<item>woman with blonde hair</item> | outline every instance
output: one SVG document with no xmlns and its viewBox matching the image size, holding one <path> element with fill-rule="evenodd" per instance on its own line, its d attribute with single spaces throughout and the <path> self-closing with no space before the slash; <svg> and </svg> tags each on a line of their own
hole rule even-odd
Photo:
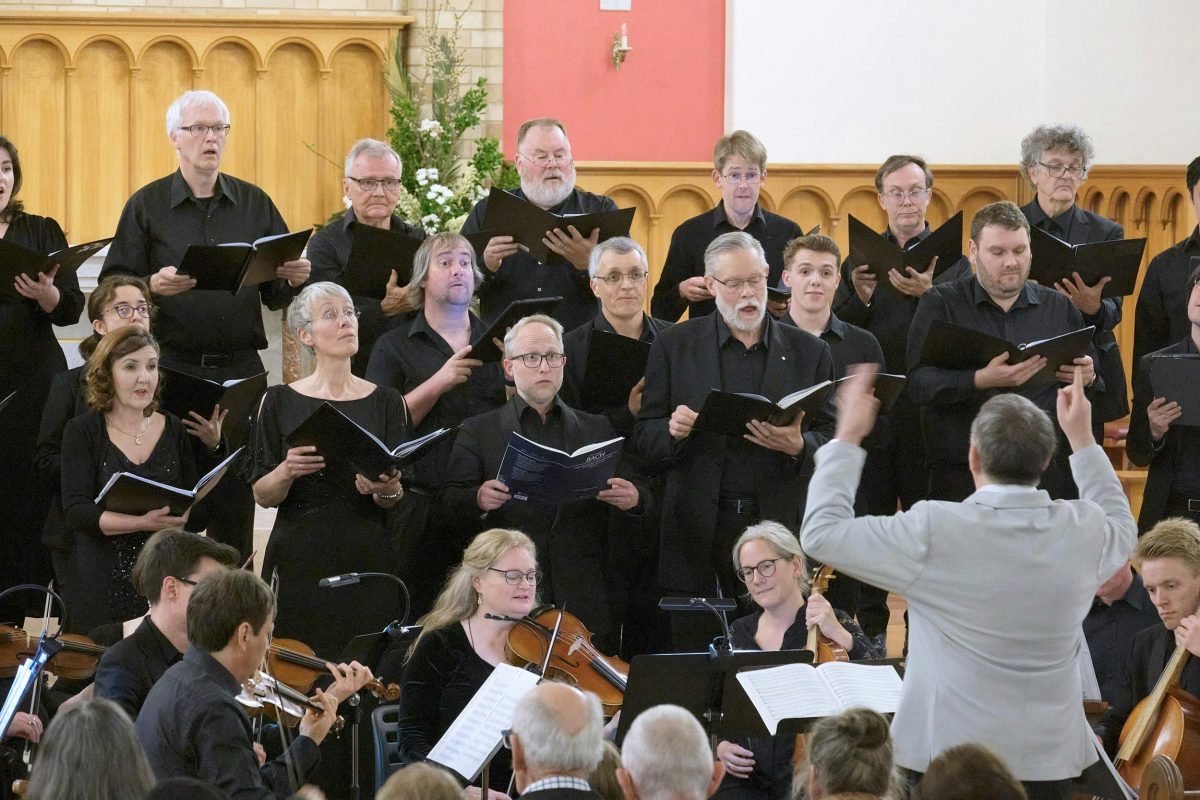
<svg viewBox="0 0 1200 800">
<path fill-rule="evenodd" d="M 405 763 L 421 762 L 497 666 L 505 660 L 505 646 L 513 621 L 529 614 L 537 604 L 537 587 L 541 574 L 537 571 L 536 549 L 531 539 L 517 530 L 493 529 L 478 534 L 465 549 L 462 561 L 451 574 L 431 611 L 419 620 L 423 630 L 410 650 L 402 682 L 398 727 L 399 752 Z M 491 762 L 489 785 L 499 800 L 504 800 L 512 772 L 510 751 L 502 749 Z M 468 787 L 470 797 L 479 797 L 478 787 Z"/>
<path fill-rule="evenodd" d="M 413 763 L 394 773 L 378 791 L 375 796 L 375 800 L 461 800 L 466 796 L 456 780 L 449 772 L 427 763 Z"/>
<path fill-rule="evenodd" d="M 796 771 L 793 798 L 808 796 L 808 800 L 831 800 L 835 798 L 859 798 L 873 800 L 884 797 L 892 783 L 894 770 L 892 745 L 888 721 L 877 712 L 859 707 L 850 709 L 836 716 L 824 718 L 811 729 L 807 746 L 806 764 Z"/>
</svg>

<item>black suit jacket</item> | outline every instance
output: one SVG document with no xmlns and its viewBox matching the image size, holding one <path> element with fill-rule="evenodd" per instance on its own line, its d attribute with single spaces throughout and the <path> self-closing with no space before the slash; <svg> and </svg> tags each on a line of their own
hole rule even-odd
<svg viewBox="0 0 1200 800">
<path fill-rule="evenodd" d="M 107 649 L 101 658 L 96 671 L 94 695 L 117 702 L 129 715 L 131 720 L 136 718 L 150 690 L 171 665 L 183 657 L 147 616 L 133 633 Z"/>
<path fill-rule="evenodd" d="M 727 437 L 705 432 L 696 432 L 677 442 L 668 433 L 668 421 L 679 404 L 698 412 L 710 390 L 721 386 L 717 326 L 725 324 L 717 313 L 669 327 L 658 335 L 649 357 L 642 408 L 635 425 L 635 441 L 640 455 L 656 461 L 669 470 L 663 494 L 660 546 L 660 583 L 672 589 L 703 592 L 713 590 L 714 574 L 710 559 Z M 831 438 L 836 424 L 831 400 L 821 413 L 805 420 L 804 451 L 799 459 L 774 451 L 765 451 L 765 457 L 745 466 L 755 472 L 761 518 L 779 522 L 796 532 L 799 528 L 815 450 Z M 779 323 L 768 316 L 769 337 L 767 362 L 759 394 L 774 400 L 834 377 L 832 356 L 827 343 L 795 327 Z"/>
<path fill-rule="evenodd" d="M 1158 445 L 1153 442 L 1146 411 L 1154 396 L 1149 374 L 1150 359 L 1157 355 L 1173 355 L 1195 352 L 1190 346 L 1190 338 L 1143 357 L 1135 372 L 1134 391 L 1126 448 L 1129 459 L 1138 466 L 1149 466 L 1138 523 L 1140 533 L 1147 531 L 1163 518 L 1178 469 L 1178 459 L 1183 442 L 1184 427 L 1179 425 L 1171 426 Z"/>
<path fill-rule="evenodd" d="M 593 633 L 607 633 L 612 627 L 604 570 L 605 546 L 610 526 L 628 524 L 633 516 L 641 515 L 651 502 L 650 491 L 644 482 L 636 481 L 641 499 L 640 507 L 627 513 L 594 499 L 566 503 L 553 512 L 533 503 L 511 500 L 495 511 L 483 512 L 475 501 L 479 485 L 496 477 L 512 432 L 520 429 L 515 396 L 500 408 L 466 420 L 459 430 L 446 472 L 448 483 L 440 498 L 445 513 L 468 534 L 499 527 L 519 530 L 530 536 L 537 547 L 539 565 L 548 577 L 539 588 L 543 600 L 561 605 L 567 601 L 569 611 L 578 616 Z M 617 436 L 605 417 L 573 410 L 556 398 L 562 412 L 567 452 Z M 623 477 L 632 478 L 628 471 L 619 470 Z"/>
</svg>

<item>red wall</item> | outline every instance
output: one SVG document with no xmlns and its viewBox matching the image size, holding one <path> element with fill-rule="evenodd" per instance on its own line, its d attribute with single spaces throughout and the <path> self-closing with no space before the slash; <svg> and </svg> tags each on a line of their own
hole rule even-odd
<svg viewBox="0 0 1200 800">
<path fill-rule="evenodd" d="M 630 12 L 599 11 L 599 0 L 513 0 L 504 4 L 503 45 L 503 149 L 510 158 L 515 154 L 516 131 L 524 120 L 546 115 L 560 119 L 568 130 L 575 159 L 587 161 L 707 161 L 714 143 L 722 135 L 724 114 L 725 0 L 633 0 Z M 611 40 L 625 22 L 632 51 L 618 71 L 611 63 Z"/>
</svg>

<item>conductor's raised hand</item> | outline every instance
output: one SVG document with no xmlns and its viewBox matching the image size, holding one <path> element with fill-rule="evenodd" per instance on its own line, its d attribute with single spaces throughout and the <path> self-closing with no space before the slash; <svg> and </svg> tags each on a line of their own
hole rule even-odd
<svg viewBox="0 0 1200 800">
<path fill-rule="evenodd" d="M 1082 369 L 1076 366 L 1074 379 L 1070 385 L 1059 389 L 1056 402 L 1057 419 L 1074 452 L 1078 451 L 1095 443 L 1091 425 L 1092 417 L 1091 405 L 1085 394 Z"/>
<path fill-rule="evenodd" d="M 303 445 L 288 449 L 284 460 L 278 467 L 283 478 L 289 481 L 319 472 L 325 467 L 325 459 L 317 453 L 317 448 L 313 445 Z"/>
<path fill-rule="evenodd" d="M 511 494 L 506 485 L 495 479 L 491 479 L 481 484 L 477 491 L 477 506 L 484 511 L 491 511 L 499 508 L 511 499 Z"/>
<path fill-rule="evenodd" d="M 165 296 L 173 296 L 194 288 L 197 282 L 194 277 L 178 273 L 176 266 L 164 266 L 151 276 L 148 283 L 151 291 L 154 295 Z"/>
<path fill-rule="evenodd" d="M 1047 359 L 1042 356 L 1036 356 L 1015 364 L 1008 364 L 1009 354 L 1004 352 L 992 359 L 987 366 L 974 373 L 974 384 L 977 389 L 1002 388 L 1013 388 L 1021 386 L 1047 365 Z"/>
<path fill-rule="evenodd" d="M 874 394 L 875 377 L 878 371 L 878 366 L 874 364 L 860 364 L 849 367 L 848 377 L 838 383 L 835 395 L 837 410 L 837 421 L 835 438 L 858 447 L 874 427 L 881 404 Z"/>
</svg>

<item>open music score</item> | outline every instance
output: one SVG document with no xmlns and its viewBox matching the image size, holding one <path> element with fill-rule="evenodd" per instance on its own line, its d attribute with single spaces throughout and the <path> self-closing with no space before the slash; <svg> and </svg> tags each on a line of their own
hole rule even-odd
<svg viewBox="0 0 1200 800">
<path fill-rule="evenodd" d="M 806 664 L 788 664 L 769 668 L 739 671 L 736 677 L 772 735 L 776 734 L 781 721 L 791 719 L 819 718 L 837 715 L 849 708 L 862 706 L 884 714 L 896 712 L 903 683 L 894 668 L 845 662 L 829 662 L 816 667 Z"/>
</svg>

